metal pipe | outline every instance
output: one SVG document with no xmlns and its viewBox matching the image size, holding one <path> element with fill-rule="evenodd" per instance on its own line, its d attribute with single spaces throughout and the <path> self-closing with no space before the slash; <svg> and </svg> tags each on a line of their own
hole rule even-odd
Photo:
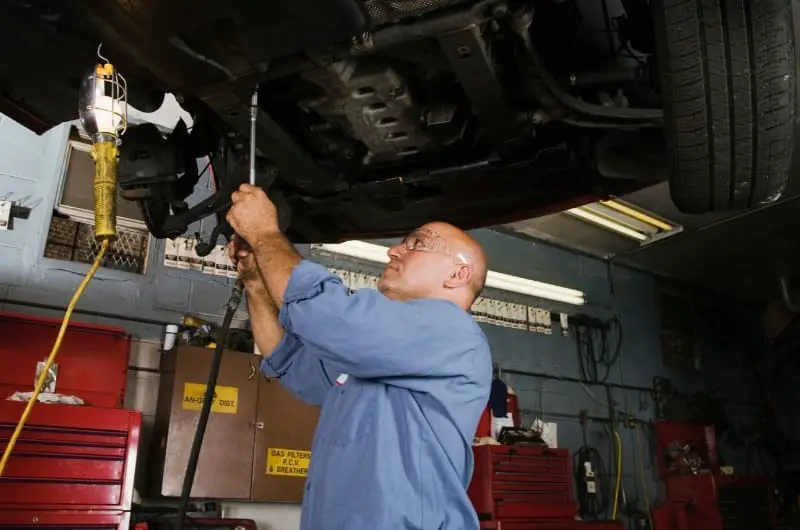
<svg viewBox="0 0 800 530">
<path fill-rule="evenodd" d="M 566 382 L 579 384 L 585 387 L 598 387 L 652 393 L 654 389 L 649 387 L 618 383 L 608 382 L 597 382 L 585 381 L 577 377 L 569 376 L 564 376 L 539 372 L 513 369 L 501 367 L 502 373 L 536 378 Z M 751 402 L 719 397 L 710 398 L 719 402 L 757 408 L 757 404 Z M 673 395 L 680 398 L 690 398 L 694 396 L 674 391 Z"/>
<path fill-rule="evenodd" d="M 399 24 L 380 29 L 372 33 L 367 32 L 353 39 L 351 50 L 351 54 L 358 54 L 369 53 L 403 43 L 425 39 L 460 30 L 505 16 L 509 12 L 507 4 L 497 0 L 485 0 L 467 9 L 452 13 L 424 18 L 417 22 L 405 25 Z"/>
<path fill-rule="evenodd" d="M 125 321 L 160 327 L 175 323 L 173 321 L 165 320 L 159 320 L 105 312 L 106 311 L 95 311 L 76 308 L 73 313 L 93 317 L 100 317 L 107 319 Z M 67 309 L 61 306 L 13 299 L 0 299 L 0 305 L 14 305 L 29 308 L 47 310 L 62 313 Z"/>
<path fill-rule="evenodd" d="M 256 131 L 258 108 L 258 88 L 257 86 L 251 97 L 250 114 L 250 149 L 249 172 L 249 184 L 254 187 L 256 183 Z"/>
</svg>

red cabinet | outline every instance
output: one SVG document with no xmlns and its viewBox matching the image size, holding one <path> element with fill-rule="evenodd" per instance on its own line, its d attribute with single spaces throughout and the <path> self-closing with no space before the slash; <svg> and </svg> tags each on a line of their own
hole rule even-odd
<svg viewBox="0 0 800 530">
<path fill-rule="evenodd" d="M 126 377 L 131 343 L 129 335 L 121 328 L 74 322 L 68 327 L 56 360 L 55 381 L 55 393 L 78 396 L 87 404 L 96 407 L 121 407 L 125 391 Z M 4 400 L 17 391 L 32 392 L 36 377 L 37 363 L 46 360 L 54 344 L 61 322 L 60 318 L 46 318 L 0 311 L 0 362 L 4 368 L 0 372 L 0 399 Z"/>
<path fill-rule="evenodd" d="M 473 447 L 475 466 L 468 494 L 482 522 L 502 522 L 503 527 L 516 524 L 514 519 L 573 519 L 578 509 L 573 497 L 570 454 L 568 450 L 536 447 L 484 445 Z"/>
</svg>

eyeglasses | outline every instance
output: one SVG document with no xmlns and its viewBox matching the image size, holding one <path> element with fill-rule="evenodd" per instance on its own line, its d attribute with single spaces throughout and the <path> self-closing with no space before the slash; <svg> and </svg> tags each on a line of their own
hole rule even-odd
<svg viewBox="0 0 800 530">
<path fill-rule="evenodd" d="M 447 240 L 433 230 L 424 229 L 418 229 L 410 233 L 402 240 L 401 245 L 406 251 L 413 251 L 435 253 L 447 256 L 452 257 L 458 262 L 465 265 L 469 264 L 469 260 L 461 253 L 451 254 Z"/>
</svg>

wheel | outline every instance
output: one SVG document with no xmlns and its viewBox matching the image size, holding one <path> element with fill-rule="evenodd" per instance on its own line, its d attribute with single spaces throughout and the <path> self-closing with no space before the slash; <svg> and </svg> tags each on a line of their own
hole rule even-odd
<svg viewBox="0 0 800 530">
<path fill-rule="evenodd" d="M 670 188 L 673 201 L 684 214 L 744 209 L 778 200 L 786 187 L 792 153 L 795 112 L 795 47 L 790 0 L 657 0 L 654 4 L 659 66 L 661 77 L 666 140 L 671 167 Z"/>
</svg>

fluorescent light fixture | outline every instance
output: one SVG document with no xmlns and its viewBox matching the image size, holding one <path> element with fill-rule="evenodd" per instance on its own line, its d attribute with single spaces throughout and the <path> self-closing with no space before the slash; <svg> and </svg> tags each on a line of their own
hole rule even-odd
<svg viewBox="0 0 800 530">
<path fill-rule="evenodd" d="M 582 291 L 492 271 L 487 272 L 486 287 L 528 296 L 574 305 L 584 305 L 586 301 Z M 389 262 L 388 247 L 362 241 L 355 240 L 337 244 L 317 244 L 311 245 L 312 251 L 317 250 L 371 262 L 384 264 Z"/>
<path fill-rule="evenodd" d="M 613 199 L 591 203 L 565 211 L 565 213 L 598 227 L 637 241 L 644 245 L 682 231 L 682 227 L 634 205 L 619 199 Z"/>
<path fill-rule="evenodd" d="M 648 239 L 647 235 L 638 232 L 622 224 L 585 210 L 575 208 L 567 211 L 567 213 L 582 220 L 586 221 L 627 237 L 641 241 L 645 241 Z"/>
</svg>

